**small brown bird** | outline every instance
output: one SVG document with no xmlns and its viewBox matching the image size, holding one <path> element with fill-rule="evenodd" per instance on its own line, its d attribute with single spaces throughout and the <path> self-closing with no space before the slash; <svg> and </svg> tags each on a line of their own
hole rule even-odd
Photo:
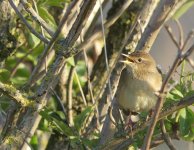
<svg viewBox="0 0 194 150">
<path fill-rule="evenodd" d="M 160 90 L 162 83 L 162 77 L 157 68 L 156 65 L 155 61 L 150 54 L 142 51 L 132 52 L 129 56 L 124 54 L 122 55 L 127 59 L 120 62 L 123 62 L 126 66 L 126 67 L 121 74 L 121 76 L 118 88 L 117 95 L 117 99 L 120 106 L 120 107 L 126 111 L 135 112 L 146 112 L 151 110 L 155 105 L 157 100 L 157 96 L 154 94 Z"/>
</svg>

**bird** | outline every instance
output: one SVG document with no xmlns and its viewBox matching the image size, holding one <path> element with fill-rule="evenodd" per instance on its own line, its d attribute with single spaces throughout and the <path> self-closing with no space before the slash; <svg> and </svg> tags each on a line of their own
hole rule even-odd
<svg viewBox="0 0 194 150">
<path fill-rule="evenodd" d="M 162 76 L 157 67 L 156 63 L 154 59 L 148 52 L 140 51 L 136 51 L 129 54 L 121 54 L 123 55 L 125 59 L 119 62 L 121 62 L 125 64 L 125 69 L 122 71 L 119 83 L 117 90 L 117 101 L 121 109 L 125 111 L 126 112 L 133 112 L 135 113 L 148 112 L 154 108 L 156 104 L 157 100 L 157 96 L 156 93 L 160 90 L 162 83 Z"/>
</svg>

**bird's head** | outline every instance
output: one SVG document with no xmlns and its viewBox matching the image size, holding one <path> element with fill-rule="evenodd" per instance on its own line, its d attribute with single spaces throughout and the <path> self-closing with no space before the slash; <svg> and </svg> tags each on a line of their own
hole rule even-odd
<svg viewBox="0 0 194 150">
<path fill-rule="evenodd" d="M 127 69 L 131 72 L 134 74 L 132 75 L 138 75 L 143 76 L 145 74 L 150 73 L 154 72 L 153 73 L 157 71 L 156 66 L 155 60 L 152 57 L 149 53 L 141 51 L 138 51 L 134 52 L 128 55 L 124 54 L 122 54 L 125 58 L 125 59 L 121 61 L 121 62 L 125 64 Z"/>
</svg>

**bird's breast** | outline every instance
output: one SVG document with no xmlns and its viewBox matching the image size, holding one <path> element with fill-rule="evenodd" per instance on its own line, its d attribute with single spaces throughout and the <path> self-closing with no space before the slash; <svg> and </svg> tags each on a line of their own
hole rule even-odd
<svg viewBox="0 0 194 150">
<path fill-rule="evenodd" d="M 154 107 L 156 103 L 157 98 L 155 95 L 155 91 L 156 91 L 153 87 L 151 82 L 150 84 L 150 80 L 145 81 L 131 78 L 130 79 L 129 77 L 125 79 L 123 86 L 119 86 L 118 100 L 118 102 L 123 109 L 132 111 L 133 112 L 137 112 L 148 111 Z"/>
</svg>

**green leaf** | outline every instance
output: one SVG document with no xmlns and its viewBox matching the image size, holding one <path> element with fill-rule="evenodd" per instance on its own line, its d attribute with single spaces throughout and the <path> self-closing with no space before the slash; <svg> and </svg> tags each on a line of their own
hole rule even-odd
<svg viewBox="0 0 194 150">
<path fill-rule="evenodd" d="M 75 66 L 75 64 L 74 57 L 71 57 L 67 59 L 67 61 L 71 66 Z"/>
<path fill-rule="evenodd" d="M 68 3 L 71 1 L 69 0 L 48 0 L 44 3 L 50 6 L 55 6 L 63 8 L 64 4 L 64 3 Z"/>
<path fill-rule="evenodd" d="M 46 108 L 42 110 L 38 113 L 43 117 L 43 118 L 50 122 L 52 121 L 51 117 L 49 115 L 49 109 L 46 109 Z"/>
<path fill-rule="evenodd" d="M 18 68 L 15 74 L 14 78 L 9 79 L 15 84 L 18 85 L 22 85 L 27 81 L 30 74 L 29 69 L 28 71 L 28 67 L 27 69 L 24 63 L 23 65 L 22 62 L 18 67 Z"/>
<path fill-rule="evenodd" d="M 172 94 L 177 98 L 183 98 L 184 97 L 181 91 L 175 88 L 175 89 L 172 90 L 171 93 Z"/>
<path fill-rule="evenodd" d="M 82 138 L 81 140 L 83 144 L 91 149 L 97 146 L 99 139 L 94 139 Z"/>
<path fill-rule="evenodd" d="M 185 97 L 191 96 L 194 95 L 194 90 L 192 90 L 188 92 Z"/>
<path fill-rule="evenodd" d="M 61 132 L 67 136 L 68 136 L 68 137 L 73 135 L 72 129 L 63 122 L 58 120 L 54 118 L 52 118 L 53 120 L 53 122 L 57 128 L 61 130 Z"/>
<path fill-rule="evenodd" d="M 187 10 L 193 6 L 194 2 L 194 0 L 189 0 L 185 3 L 177 10 L 172 18 L 175 19 L 175 20 L 180 18 Z"/>
<path fill-rule="evenodd" d="M 82 114 L 77 115 L 74 119 L 74 124 L 75 128 L 79 131 L 82 127 L 86 119 L 90 114 L 93 110 L 93 107 L 92 106 L 88 106 L 85 110 L 80 113 Z"/>
<path fill-rule="evenodd" d="M 10 72 L 6 69 L 0 69 L 0 81 L 4 83 L 5 83 L 9 80 Z"/>
<path fill-rule="evenodd" d="M 34 136 L 32 136 L 30 143 L 31 147 L 32 145 L 33 150 L 38 150 L 38 138 L 35 134 Z"/>
<path fill-rule="evenodd" d="M 30 48 L 34 48 L 35 47 L 40 43 L 40 39 L 35 36 L 35 35 L 30 32 L 28 35 L 28 41 Z"/>
<path fill-rule="evenodd" d="M 194 128 L 193 130 L 194 122 L 194 112 L 189 108 L 184 108 L 180 110 L 178 114 L 179 128 L 181 137 L 186 140 L 194 140 Z"/>
<path fill-rule="evenodd" d="M 56 25 L 55 21 L 53 17 L 48 11 L 46 8 L 42 7 L 38 7 L 39 13 L 40 15 L 47 23 L 53 27 L 53 29 L 50 29 L 54 31 L 56 29 Z"/>
<path fill-rule="evenodd" d="M 46 132 L 51 132 L 53 131 L 49 128 L 49 124 L 48 120 L 47 120 L 43 118 L 42 118 L 39 124 L 39 125 L 38 129 Z"/>
<path fill-rule="evenodd" d="M 72 129 L 67 125 L 62 120 L 59 116 L 54 115 L 54 114 L 58 114 L 50 110 L 45 108 L 45 110 L 44 108 L 41 112 L 40 110 L 40 115 L 49 122 L 53 124 L 53 127 L 51 127 L 57 130 L 57 131 L 64 134 L 69 137 L 70 136 L 74 135 L 73 134 Z"/>
</svg>

